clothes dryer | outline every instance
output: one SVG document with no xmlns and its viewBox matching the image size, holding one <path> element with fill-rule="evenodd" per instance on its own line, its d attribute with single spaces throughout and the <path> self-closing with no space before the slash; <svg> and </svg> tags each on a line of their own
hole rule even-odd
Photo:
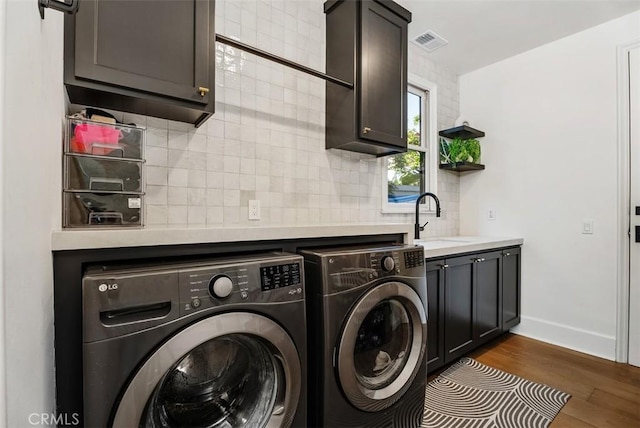
<svg viewBox="0 0 640 428">
<path fill-rule="evenodd" d="M 427 373 L 426 345 L 427 341 L 427 294 L 423 247 L 394 245 L 394 246 L 321 249 L 302 251 L 304 257 L 307 289 L 309 360 L 309 425 L 313 427 L 331 427 L 406 428 L 419 427 L 422 420 Z"/>
</svg>

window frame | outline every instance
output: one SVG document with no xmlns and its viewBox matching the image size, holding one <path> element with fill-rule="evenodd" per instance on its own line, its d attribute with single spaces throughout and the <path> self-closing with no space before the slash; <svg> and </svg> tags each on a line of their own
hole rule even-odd
<svg viewBox="0 0 640 428">
<path fill-rule="evenodd" d="M 407 150 L 417 150 L 425 153 L 425 166 L 426 172 L 423 178 L 423 185 L 426 192 L 437 193 L 437 178 L 439 154 L 439 149 L 437 127 L 437 87 L 435 83 L 409 72 L 407 93 L 411 88 L 428 95 L 423 102 L 422 110 L 426 112 L 421 121 L 420 133 L 428 138 L 421 140 L 421 147 L 410 146 Z M 382 175 L 381 183 L 382 187 L 381 210 L 382 214 L 405 213 L 415 213 L 415 203 L 388 203 L 388 157 L 382 157 L 379 162 Z M 420 213 L 435 213 L 435 205 L 430 197 L 420 208 Z"/>
</svg>

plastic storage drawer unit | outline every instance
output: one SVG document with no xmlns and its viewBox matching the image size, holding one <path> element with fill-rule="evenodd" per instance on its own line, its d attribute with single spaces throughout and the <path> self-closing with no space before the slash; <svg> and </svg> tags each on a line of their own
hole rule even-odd
<svg viewBox="0 0 640 428">
<path fill-rule="evenodd" d="M 65 157 L 67 177 L 65 185 L 68 190 L 104 191 L 129 192 L 142 192 L 142 163 L 119 160 L 114 160 L 95 157 L 69 155 Z"/>
<path fill-rule="evenodd" d="M 144 145 L 145 129 L 130 125 L 110 124 L 75 118 L 68 118 L 68 124 L 63 165 L 64 176 L 63 205 L 63 226 L 67 228 L 90 227 L 139 227 L 143 225 L 144 169 Z"/>
<path fill-rule="evenodd" d="M 69 118 L 65 151 L 71 153 L 105 156 L 111 157 L 135 159 L 139 160 L 144 159 L 143 154 L 143 146 L 145 129 L 131 125 L 119 124 L 109 124 L 82 119 Z"/>
<path fill-rule="evenodd" d="M 141 224 L 142 202 L 140 195 L 134 194 L 87 193 L 79 193 L 67 192 L 65 195 L 65 205 L 66 209 L 65 224 L 70 227 L 77 226 L 137 226 Z"/>
</svg>

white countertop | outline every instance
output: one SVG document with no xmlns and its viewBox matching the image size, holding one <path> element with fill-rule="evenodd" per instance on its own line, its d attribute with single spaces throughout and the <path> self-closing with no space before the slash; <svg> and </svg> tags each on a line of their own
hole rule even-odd
<svg viewBox="0 0 640 428">
<path fill-rule="evenodd" d="M 404 234 L 405 243 L 413 243 L 424 246 L 426 258 L 432 258 L 524 244 L 522 238 L 512 237 L 459 236 L 431 238 L 420 240 L 413 240 L 413 224 L 397 223 L 372 223 L 368 224 L 342 224 L 295 226 L 253 226 L 226 228 L 184 227 L 171 228 L 147 227 L 140 229 L 95 229 L 61 230 L 52 232 L 52 251 L 170 245 L 254 241 L 372 235 L 381 234 Z"/>
<path fill-rule="evenodd" d="M 413 224 L 381 223 L 373 224 L 341 224 L 297 226 L 251 226 L 227 228 L 186 227 L 182 228 L 157 228 L 147 227 L 140 229 L 61 230 L 52 232 L 52 251 L 150 246 L 210 243 L 312 238 L 385 234 L 405 234 L 405 243 L 409 240 L 413 233 Z"/>
<path fill-rule="evenodd" d="M 414 240 L 413 243 L 423 246 L 425 251 L 425 258 L 431 258 L 493 249 L 511 246 L 522 245 L 524 241 L 522 238 L 510 237 L 495 237 L 473 236 L 457 236 L 453 237 L 444 237 L 432 238 L 421 240 Z"/>
</svg>

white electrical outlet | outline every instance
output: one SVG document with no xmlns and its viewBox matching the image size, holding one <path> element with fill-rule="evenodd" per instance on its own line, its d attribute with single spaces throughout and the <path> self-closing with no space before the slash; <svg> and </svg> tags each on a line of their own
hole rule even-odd
<svg viewBox="0 0 640 428">
<path fill-rule="evenodd" d="M 582 234 L 593 234 L 594 232 L 594 221 L 592 220 L 583 220 L 582 223 Z"/>
<path fill-rule="evenodd" d="M 496 211 L 493 209 L 489 209 L 488 212 L 487 216 L 487 220 L 491 221 L 496 220 Z"/>
<path fill-rule="evenodd" d="M 260 220 L 260 201 L 258 200 L 249 200 L 248 205 L 248 219 L 251 220 Z"/>
</svg>

